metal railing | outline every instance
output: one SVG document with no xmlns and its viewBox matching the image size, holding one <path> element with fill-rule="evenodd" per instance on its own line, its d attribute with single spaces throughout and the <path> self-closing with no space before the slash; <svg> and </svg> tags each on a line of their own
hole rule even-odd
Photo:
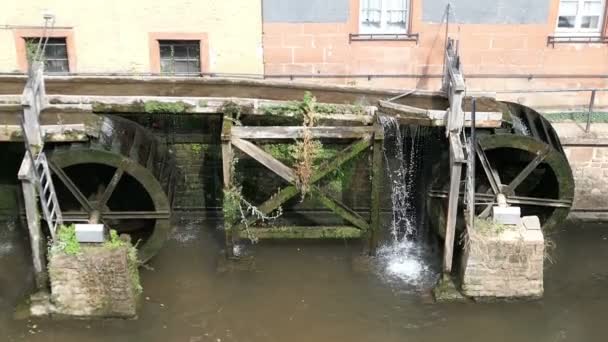
<svg viewBox="0 0 608 342">
<path fill-rule="evenodd" d="M 507 94 L 530 93 L 556 93 L 589 92 L 590 96 L 587 113 L 585 132 L 589 134 L 590 130 L 592 121 L 591 117 L 594 110 L 597 92 L 608 92 L 608 88 L 581 88 L 577 89 L 540 89 L 512 90 L 508 90 L 496 91 L 493 93 L 500 94 Z"/>
</svg>

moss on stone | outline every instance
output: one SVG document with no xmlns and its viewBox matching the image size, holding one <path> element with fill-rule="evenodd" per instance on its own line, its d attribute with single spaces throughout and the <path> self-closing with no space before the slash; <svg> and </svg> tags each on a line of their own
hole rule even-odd
<svg viewBox="0 0 608 342">
<path fill-rule="evenodd" d="M 182 101 L 172 102 L 163 102 L 151 100 L 144 102 L 144 112 L 149 113 L 170 113 L 174 114 L 179 113 L 185 113 L 189 109 L 193 107 L 193 106 Z"/>
<path fill-rule="evenodd" d="M 62 225 L 58 228 L 56 238 L 51 248 L 51 253 L 64 253 L 68 255 L 78 255 L 81 251 L 81 246 L 79 242 L 76 237 L 75 225 L 71 224 L 72 225 Z"/>
</svg>

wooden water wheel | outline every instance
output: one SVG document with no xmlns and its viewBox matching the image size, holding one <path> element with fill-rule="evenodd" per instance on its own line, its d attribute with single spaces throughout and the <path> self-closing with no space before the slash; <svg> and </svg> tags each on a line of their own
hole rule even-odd
<svg viewBox="0 0 608 342">
<path fill-rule="evenodd" d="M 510 122 L 504 124 L 502 128 L 493 130 L 483 130 L 478 133 L 476 148 L 477 162 L 475 188 L 476 215 L 484 219 L 489 216 L 499 194 L 504 194 L 508 204 L 521 207 L 522 216 L 538 215 L 544 230 L 549 229 L 566 218 L 572 205 L 574 190 L 574 182 L 572 172 L 557 135 L 548 121 L 532 109 L 513 103 L 504 103 L 505 114 Z M 447 206 L 447 187 L 449 180 L 446 176 L 448 162 L 445 155 L 433 168 L 434 179 L 431 184 L 426 208 L 433 224 L 442 235 L 445 228 L 445 214 Z M 463 228 L 464 220 L 459 220 L 459 227 Z M 464 194 L 464 181 L 460 192 Z"/>
<path fill-rule="evenodd" d="M 100 119 L 99 129 L 91 134 L 92 138 L 88 143 L 79 143 L 57 146 L 51 151 L 49 159 L 65 222 L 87 221 L 94 217 L 119 233 L 128 233 L 137 246 L 140 261 L 147 261 L 156 254 L 167 238 L 170 231 L 171 202 L 178 173 L 172 153 L 148 131 L 142 127 L 126 119 L 112 116 L 106 116 Z"/>
</svg>

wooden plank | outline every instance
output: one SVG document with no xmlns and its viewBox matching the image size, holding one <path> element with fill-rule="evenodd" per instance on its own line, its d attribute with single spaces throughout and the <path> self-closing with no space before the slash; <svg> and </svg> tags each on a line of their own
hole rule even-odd
<svg viewBox="0 0 608 342">
<path fill-rule="evenodd" d="M 285 227 L 276 227 L 250 228 L 249 233 L 243 229 L 238 232 L 241 238 L 248 239 L 250 234 L 259 239 L 356 239 L 362 237 L 363 231 L 357 228 L 349 226 L 287 226 Z"/>
<path fill-rule="evenodd" d="M 230 136 L 233 123 L 228 117 L 224 117 L 222 127 L 221 141 L 222 155 L 223 185 L 224 191 L 231 189 L 232 185 L 232 172 L 233 154 Z M 228 227 L 224 226 L 225 241 L 224 239 L 225 247 L 225 255 L 227 259 L 235 259 L 234 248 L 234 240 L 238 240 L 238 234 L 234 234 L 235 227 Z"/>
<path fill-rule="evenodd" d="M 443 270 L 445 274 L 449 274 L 452 268 L 453 254 L 457 213 L 459 198 L 459 192 L 462 169 L 462 163 L 454 163 L 451 167 L 450 182 L 447 217 L 446 224 L 444 247 Z"/>
<path fill-rule="evenodd" d="M 370 229 L 369 224 L 366 220 L 357 213 L 352 210 L 344 204 L 337 200 L 323 193 L 320 189 L 316 187 L 312 187 L 311 192 L 322 204 L 328 208 L 333 212 L 357 227 L 362 230 L 367 231 Z"/>
<path fill-rule="evenodd" d="M 231 184 L 231 176 L 232 162 L 233 156 L 231 144 L 230 134 L 232 126 L 232 121 L 228 119 L 224 119 L 222 129 L 222 160 L 223 180 L 223 184 L 225 189 L 230 188 Z"/>
<path fill-rule="evenodd" d="M 429 110 L 417 107 L 386 101 L 380 100 L 379 102 L 378 100 L 379 108 L 382 112 L 386 112 L 393 113 L 391 112 L 406 114 L 415 114 L 423 118 L 425 117 L 429 118 Z"/>
<path fill-rule="evenodd" d="M 236 137 L 232 137 L 231 143 L 240 150 L 248 155 L 291 184 L 296 182 L 297 177 L 294 171 L 276 159 L 271 155 L 257 146 L 250 142 Z"/>
<path fill-rule="evenodd" d="M 461 163 L 465 163 L 466 161 L 464 154 L 463 147 L 462 143 L 458 135 L 454 133 L 450 133 L 449 137 L 450 149 L 451 155 L 450 153 L 451 158 L 454 162 Z"/>
<path fill-rule="evenodd" d="M 37 194 L 34 176 L 31 167 L 31 160 L 27 154 L 23 160 L 19 174 L 23 195 L 25 210 L 30 241 L 36 286 L 38 290 L 46 290 L 48 282 L 48 274 L 46 270 L 46 240 L 41 228 L 40 215 L 38 207 Z"/>
<path fill-rule="evenodd" d="M 243 139 L 287 139 L 289 140 L 302 138 L 305 128 L 300 126 L 248 126 L 235 126 L 232 130 L 232 136 Z M 313 138 L 324 138 L 349 139 L 360 138 L 369 135 L 373 132 L 373 128 L 369 126 L 356 126 L 328 127 L 318 126 L 308 128 Z"/>
<path fill-rule="evenodd" d="M 383 138 L 383 132 L 377 122 L 375 125 L 376 131 L 373 148 L 372 163 L 371 195 L 370 218 L 370 229 L 368 233 L 368 247 L 367 254 L 371 256 L 375 255 L 378 243 L 380 227 L 380 198 L 381 186 L 384 173 L 383 164 L 383 150 L 382 141 L 379 137 Z"/>
</svg>

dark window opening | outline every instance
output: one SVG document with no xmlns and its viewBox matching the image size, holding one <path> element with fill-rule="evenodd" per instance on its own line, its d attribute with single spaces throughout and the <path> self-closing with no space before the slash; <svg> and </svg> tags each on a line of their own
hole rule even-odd
<svg viewBox="0 0 608 342">
<path fill-rule="evenodd" d="M 48 40 L 42 58 L 45 67 L 45 71 L 49 73 L 65 73 L 69 72 L 69 64 L 66 40 L 65 38 L 48 38 Z M 26 47 L 26 51 L 28 63 L 30 63 L 34 57 L 40 40 L 40 38 L 25 38 Z"/>
<path fill-rule="evenodd" d="M 201 72 L 200 61 L 200 40 L 159 40 L 160 54 L 160 72 L 166 74 L 198 74 Z"/>
</svg>

